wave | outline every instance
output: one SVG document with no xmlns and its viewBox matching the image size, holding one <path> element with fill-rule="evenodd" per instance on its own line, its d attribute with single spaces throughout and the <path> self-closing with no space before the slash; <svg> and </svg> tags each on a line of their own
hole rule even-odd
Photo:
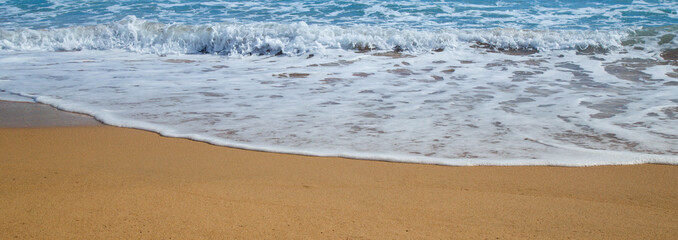
<svg viewBox="0 0 678 240">
<path fill-rule="evenodd" d="M 417 52 L 482 45 L 500 49 L 530 49 L 542 51 L 577 49 L 616 49 L 624 46 L 630 36 L 638 37 L 637 30 L 613 30 L 599 31 L 577 30 L 527 30 L 496 28 L 492 29 L 447 29 L 432 31 L 386 28 L 371 26 L 358 26 L 310 25 L 303 22 L 285 24 L 275 23 L 219 23 L 196 25 L 166 24 L 140 19 L 133 16 L 129 16 L 117 22 L 99 25 L 37 30 L 33 29 L 7 30 L 0 30 L 0 49 L 8 51 L 66 51 L 122 49 L 134 52 L 158 54 L 202 54 L 245 55 L 295 55 L 307 53 L 320 53 L 329 49 L 339 49 L 360 51 L 377 50 L 397 50 Z"/>
</svg>

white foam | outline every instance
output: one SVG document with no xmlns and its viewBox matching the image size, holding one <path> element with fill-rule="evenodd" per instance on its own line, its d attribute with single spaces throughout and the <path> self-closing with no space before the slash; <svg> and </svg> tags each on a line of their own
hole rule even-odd
<svg viewBox="0 0 678 240">
<path fill-rule="evenodd" d="M 87 113 L 108 124 L 152 130 L 168 136 L 189 138 L 221 145 L 258 150 L 314 155 L 451 165 L 548 165 L 581 166 L 608 164 L 678 163 L 675 150 L 678 134 L 671 118 L 676 105 L 675 86 L 661 86 L 671 79 L 666 73 L 674 70 L 657 62 L 657 56 L 649 53 L 612 53 L 587 56 L 568 50 L 553 50 L 525 56 L 488 52 L 484 49 L 458 47 L 440 52 L 409 52 L 410 57 L 394 58 L 329 48 L 311 57 L 309 53 L 286 56 L 169 55 L 165 57 L 117 49 L 70 52 L 0 52 L 0 90 L 29 97 L 65 110 Z"/>
<path fill-rule="evenodd" d="M 287 54 L 320 53 L 327 49 L 349 49 L 372 48 L 388 50 L 398 47 L 415 52 L 428 51 L 440 48 L 449 48 L 466 47 L 468 43 L 481 42 L 501 48 L 532 48 L 544 51 L 580 48 L 591 46 L 603 48 L 618 48 L 623 38 L 628 34 L 624 31 L 583 31 L 573 30 L 539 31 L 508 29 L 445 29 L 437 31 L 402 30 L 387 28 L 364 26 L 345 27 L 317 25 L 310 25 L 303 22 L 288 24 L 261 23 L 243 24 L 226 23 L 197 25 L 163 24 L 139 19 L 131 16 L 115 23 L 92 26 L 84 26 L 45 30 L 24 29 L 20 30 L 0 30 L 0 49 L 18 51 L 64 51 L 88 49 L 97 50 L 122 49 L 139 53 L 170 54 L 214 53 L 230 55 L 237 54 L 276 54 L 280 52 Z"/>
</svg>

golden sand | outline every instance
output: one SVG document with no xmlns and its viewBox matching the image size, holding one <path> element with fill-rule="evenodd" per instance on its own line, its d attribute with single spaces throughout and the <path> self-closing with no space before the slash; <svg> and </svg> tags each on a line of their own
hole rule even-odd
<svg viewBox="0 0 678 240">
<path fill-rule="evenodd" d="M 606 166 L 573 168 L 561 167 L 455 167 L 381 162 L 257 152 L 216 146 L 184 139 L 167 138 L 151 132 L 107 126 L 0 128 L 0 239 L 325 239 L 568 239 L 674 239 L 678 234 L 678 166 L 662 165 Z"/>
</svg>

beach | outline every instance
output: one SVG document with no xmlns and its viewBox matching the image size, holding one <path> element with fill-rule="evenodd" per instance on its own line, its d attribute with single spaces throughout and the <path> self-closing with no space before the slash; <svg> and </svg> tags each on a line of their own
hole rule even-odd
<svg viewBox="0 0 678 240">
<path fill-rule="evenodd" d="M 34 104 L 3 102 L 0 109 L 0 212 L 0 239 L 352 239 L 670 239 L 678 235 L 678 166 L 653 164 L 583 167 L 516 166 L 509 167 L 493 166 L 456 167 L 293 155 L 251 151 L 218 146 L 190 140 L 164 137 L 152 132 L 103 125 L 84 115 L 67 114 L 50 107 Z M 9 117 L 21 123 L 10 125 Z"/>
</svg>

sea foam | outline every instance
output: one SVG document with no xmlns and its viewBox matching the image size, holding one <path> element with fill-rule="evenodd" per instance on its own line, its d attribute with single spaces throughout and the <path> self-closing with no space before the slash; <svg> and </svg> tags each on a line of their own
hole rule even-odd
<svg viewBox="0 0 678 240">
<path fill-rule="evenodd" d="M 287 24 L 269 23 L 253 23 L 249 24 L 221 23 L 198 25 L 165 24 L 138 19 L 132 15 L 122 20 L 109 24 L 38 30 L 29 29 L 11 30 L 0 30 L 0 48 L 4 50 L 23 51 L 57 51 L 122 49 L 139 53 L 168 54 L 191 54 L 204 53 L 228 55 L 262 55 L 320 53 L 326 49 L 361 50 L 389 50 L 396 49 L 417 52 L 448 48 L 466 47 L 470 43 L 486 44 L 498 48 L 549 50 L 582 49 L 592 47 L 604 49 L 620 47 L 623 39 L 628 35 L 628 31 L 606 31 L 564 30 L 548 31 L 505 29 L 444 29 L 435 31 L 403 30 L 370 26 L 357 26 L 345 27 L 328 25 L 311 25 L 301 22 Z"/>
<path fill-rule="evenodd" d="M 678 108 L 672 71 L 658 56 L 643 51 L 586 55 L 572 50 L 554 50 L 526 55 L 496 52 L 491 49 L 466 47 L 419 53 L 395 53 L 387 51 L 358 52 L 341 49 L 325 49 L 323 54 L 296 54 L 284 56 L 260 55 L 223 56 L 214 54 L 168 55 L 141 54 L 121 49 L 49 53 L 4 51 L 1 59 L 0 89 L 68 110 L 88 113 L 109 124 L 151 130 L 168 136 L 189 138 L 221 145 L 250 149 L 303 154 L 453 165 L 554 165 L 577 166 L 607 164 L 676 163 L 675 145 L 678 134 L 673 126 Z"/>
<path fill-rule="evenodd" d="M 410 0 L 388 5 L 377 1 L 370 7 L 360 3 L 330 3 L 330 7 L 302 1 L 290 6 L 233 2 L 187 3 L 162 2 L 148 7 L 138 2 L 102 4 L 106 11 L 77 21 L 62 17 L 76 12 L 69 3 L 31 10 L 2 4 L 0 10 L 11 14 L 16 27 L 0 22 L 0 99 L 30 99 L 66 110 L 90 114 L 107 124 L 151 130 L 167 136 L 188 138 L 227 146 L 266 151 L 446 165 L 547 165 L 580 166 L 608 164 L 678 163 L 678 131 L 674 124 L 678 118 L 678 70 L 676 59 L 678 27 L 672 21 L 671 3 L 623 5 L 593 4 L 533 7 L 511 2 L 499 4 L 428 3 Z M 196 19 L 193 11 L 208 11 L 210 17 Z M 628 16 L 629 11 L 653 13 L 648 17 Z M 23 22 L 32 10 L 35 20 Z M 614 13 L 601 17 L 600 8 Z M 222 19 L 218 16 L 230 16 L 240 20 Z M 120 16 L 131 10 L 135 16 Z M 218 12 L 228 6 L 230 13 Z M 524 18 L 530 12 L 535 19 Z M 284 19 L 279 24 L 269 20 Z"/>
</svg>

